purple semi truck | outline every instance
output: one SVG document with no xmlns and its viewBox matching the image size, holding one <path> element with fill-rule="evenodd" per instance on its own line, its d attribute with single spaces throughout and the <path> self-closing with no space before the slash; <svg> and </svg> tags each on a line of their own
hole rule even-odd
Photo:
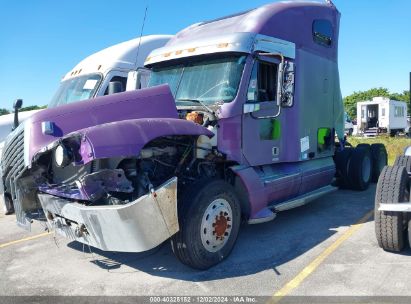
<svg viewBox="0 0 411 304">
<path fill-rule="evenodd" d="M 229 255 L 237 238 L 241 221 L 255 224 L 273 220 L 278 212 L 300 206 L 334 190 L 339 186 L 364 190 L 372 180 L 376 180 L 387 159 L 384 146 L 378 145 L 347 148 L 344 137 L 343 105 L 340 91 L 337 56 L 340 13 L 331 2 L 322 3 L 310 2 L 279 2 L 227 17 L 195 24 L 181 31 L 163 47 L 152 52 L 144 64 L 152 70 L 149 88 L 97 98 L 92 102 L 85 101 L 45 110 L 34 115 L 17 129 L 3 151 L 3 183 L 12 195 L 19 224 L 26 227 L 37 214 L 44 214 L 50 227 L 66 237 L 107 251 L 138 252 L 150 250 L 170 238 L 173 252 L 183 263 L 198 269 L 206 269 L 218 263 Z"/>
</svg>

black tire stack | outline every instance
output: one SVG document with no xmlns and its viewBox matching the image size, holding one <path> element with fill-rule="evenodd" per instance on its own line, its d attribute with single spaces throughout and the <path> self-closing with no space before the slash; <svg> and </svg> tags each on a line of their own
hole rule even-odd
<svg viewBox="0 0 411 304">
<path fill-rule="evenodd" d="M 408 242 L 411 247 L 411 217 L 409 212 L 393 211 L 386 211 L 378 210 L 381 204 L 387 204 L 410 203 L 411 169 L 411 156 L 398 156 L 393 167 L 385 166 L 378 181 L 375 202 L 375 231 L 377 240 L 380 247 L 387 251 L 398 252 L 402 250 L 406 242 L 407 232 L 408 230 Z"/>
<path fill-rule="evenodd" d="M 347 147 L 342 150 L 337 152 L 334 158 L 336 164 L 337 174 L 337 185 L 342 188 L 362 191 L 367 189 L 371 181 L 372 182 L 377 182 L 380 174 L 383 168 L 387 163 L 387 153 L 384 145 L 380 144 L 359 144 L 356 148 Z"/>
</svg>

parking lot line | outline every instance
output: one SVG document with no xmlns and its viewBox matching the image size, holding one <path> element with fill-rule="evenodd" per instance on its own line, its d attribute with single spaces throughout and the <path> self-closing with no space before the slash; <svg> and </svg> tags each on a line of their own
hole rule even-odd
<svg viewBox="0 0 411 304">
<path fill-rule="evenodd" d="M 1 244 L 0 243 L 0 248 L 4 248 L 12 245 L 27 241 L 32 240 L 46 236 L 51 234 L 48 232 L 44 232 L 46 233 L 43 233 L 28 237 L 12 241 Z"/>
<path fill-rule="evenodd" d="M 366 213 L 357 223 L 353 225 L 319 255 L 307 266 L 298 274 L 278 291 L 274 294 L 270 302 L 271 303 L 278 303 L 281 299 L 289 294 L 303 282 L 310 274 L 316 270 L 327 257 L 331 254 L 345 241 L 361 228 L 363 224 L 373 216 L 374 209 Z"/>
</svg>

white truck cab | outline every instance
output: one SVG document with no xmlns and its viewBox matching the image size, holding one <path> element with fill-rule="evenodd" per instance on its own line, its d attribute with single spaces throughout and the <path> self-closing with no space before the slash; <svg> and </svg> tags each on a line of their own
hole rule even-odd
<svg viewBox="0 0 411 304">
<path fill-rule="evenodd" d="M 79 63 L 63 77 L 59 88 L 47 107 L 54 107 L 65 104 L 108 94 L 121 92 L 127 90 L 139 89 L 145 87 L 149 74 L 149 70 L 143 68 L 145 59 L 152 50 L 164 46 L 172 36 L 170 35 L 149 35 L 123 42 L 102 50 L 86 58 Z"/>
<path fill-rule="evenodd" d="M 146 87 L 151 70 L 144 68 L 144 63 L 149 53 L 153 50 L 163 46 L 169 41 L 172 35 L 147 35 L 117 44 L 97 52 L 87 57 L 79 63 L 62 78 L 59 88 L 48 105 L 49 108 L 96 97 L 125 91 L 138 89 Z M 13 129 L 14 121 L 14 114 L 8 114 L 0 117 L 0 155 L 1 155 L 6 138 Z M 0 182 L 0 201 L 4 200 L 3 204 L 6 215 L 14 212 L 13 204 L 9 196 L 4 195 L 3 185 Z M 20 123 L 40 110 L 34 110 L 18 113 Z"/>
</svg>

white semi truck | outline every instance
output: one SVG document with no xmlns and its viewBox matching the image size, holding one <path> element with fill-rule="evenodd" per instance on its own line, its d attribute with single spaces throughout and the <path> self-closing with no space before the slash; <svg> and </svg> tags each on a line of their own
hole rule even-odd
<svg viewBox="0 0 411 304">
<path fill-rule="evenodd" d="M 144 63 L 149 53 L 153 50 L 163 46 L 171 39 L 172 35 L 148 35 L 117 44 L 97 52 L 87 57 L 79 63 L 62 78 L 60 85 L 55 94 L 48 105 L 48 109 L 62 105 L 96 97 L 131 90 L 138 89 L 146 87 L 150 71 L 144 67 Z M 7 136 L 13 128 L 14 122 L 14 114 L 8 114 L 0 117 L 0 156 Z M 10 196 L 4 192 L 2 183 L 0 183 L 0 197 L 4 197 L 4 206 L 5 214 L 10 214 L 14 212 L 13 203 Z M 34 110 L 19 113 L 18 120 L 21 122 L 40 110 Z"/>
</svg>

